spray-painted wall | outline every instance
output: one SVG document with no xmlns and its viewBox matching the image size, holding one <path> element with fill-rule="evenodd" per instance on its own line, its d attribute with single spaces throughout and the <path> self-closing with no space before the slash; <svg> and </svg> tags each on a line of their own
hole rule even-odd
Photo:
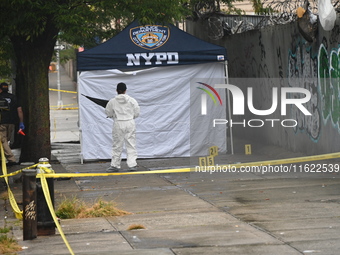
<svg viewBox="0 0 340 255">
<path fill-rule="evenodd" d="M 262 127 L 249 127 L 248 123 L 233 125 L 233 133 L 235 137 L 240 137 L 282 147 L 297 152 L 301 152 L 309 155 L 340 151 L 340 30 L 338 17 L 334 30 L 325 32 L 319 24 L 315 42 L 307 42 L 300 33 L 296 22 L 284 25 L 270 26 L 260 30 L 253 30 L 239 34 L 229 35 L 217 40 L 210 40 L 209 35 L 209 27 L 203 22 L 187 22 L 187 32 L 207 41 L 226 47 L 228 54 L 228 61 L 229 83 L 239 86 L 246 96 L 247 87 L 253 87 L 254 91 L 253 104 L 256 109 L 269 109 L 273 101 L 273 88 L 277 87 L 279 92 L 282 87 L 301 87 L 309 90 L 312 99 L 302 105 L 313 115 L 307 116 L 294 105 L 288 105 L 286 116 L 282 116 L 279 104 L 276 111 L 268 116 L 256 116 L 248 112 L 243 116 L 232 116 L 233 120 L 240 122 L 252 119 L 276 119 L 281 120 L 276 122 L 266 122 Z M 295 119 L 297 124 L 295 127 L 285 127 L 279 122 L 286 119 Z M 253 121 L 251 125 L 256 126 L 262 123 Z M 294 126 L 293 123 L 285 122 L 285 126 Z"/>
</svg>

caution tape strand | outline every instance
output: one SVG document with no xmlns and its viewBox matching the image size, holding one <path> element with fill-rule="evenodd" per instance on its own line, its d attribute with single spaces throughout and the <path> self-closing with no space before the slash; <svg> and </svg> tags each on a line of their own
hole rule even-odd
<svg viewBox="0 0 340 255">
<path fill-rule="evenodd" d="M 62 178 L 83 177 L 95 177 L 106 176 L 125 175 L 148 174 L 160 174 L 175 173 L 196 172 L 195 166 L 190 168 L 167 169 L 163 170 L 142 171 L 128 172 L 102 173 L 65 173 L 45 174 L 45 178 Z M 230 167 L 234 167 L 237 169 L 244 166 L 258 166 L 275 165 L 297 163 L 322 160 L 340 158 L 340 152 L 335 152 L 337 153 L 332 153 L 317 155 L 283 159 L 272 160 L 252 162 L 223 165 L 223 163 L 220 167 L 226 166 Z M 39 179 L 39 174 L 37 176 Z"/>
<path fill-rule="evenodd" d="M 20 173 L 24 170 L 36 168 L 36 166 L 39 164 L 35 164 L 35 165 L 30 166 L 16 171 L 9 174 L 8 173 L 5 175 L 1 175 L 0 178 L 2 178 L 14 176 Z"/>
<path fill-rule="evenodd" d="M 78 92 L 77 91 L 73 91 L 61 90 L 49 88 L 50 91 L 58 91 L 68 93 L 73 93 L 77 94 Z"/>
<path fill-rule="evenodd" d="M 56 173 L 50 168 L 42 166 L 40 162 L 39 168 L 39 172 L 36 177 L 41 179 L 42 188 L 49 209 L 52 217 L 61 236 L 70 253 L 74 255 L 74 253 L 67 240 L 58 221 L 51 198 L 46 178 L 92 177 L 106 176 L 123 175 L 150 174 L 179 173 L 191 172 L 195 171 L 195 168 L 188 168 L 168 169 L 162 170 L 142 171 L 130 172 L 108 173 Z M 340 158 L 340 152 L 335 152 L 337 153 L 333 153 L 311 156 L 301 157 L 254 162 L 243 163 L 233 164 L 227 166 L 238 168 L 242 166 L 276 165 L 281 164 L 297 163 L 330 159 Z M 0 142 L 3 175 L 0 176 L 0 178 L 4 178 L 6 182 L 8 189 L 8 194 L 11 205 L 17 219 L 23 219 L 22 212 L 19 208 L 16 201 L 14 196 L 8 184 L 8 177 L 13 176 L 22 172 L 23 170 L 28 169 L 36 168 L 38 164 L 36 164 L 9 174 L 7 172 L 6 161 L 2 144 Z"/>
<path fill-rule="evenodd" d="M 106 173 L 54 173 L 54 171 L 48 168 L 41 167 L 45 172 L 45 178 L 61 178 L 84 177 L 95 177 L 106 176 L 125 175 L 148 174 L 158 174 L 175 173 L 196 172 L 194 167 L 189 168 L 167 169 L 147 171 L 122 172 Z M 252 162 L 241 163 L 224 165 L 223 163 L 220 167 L 227 166 L 232 167 L 239 168 L 243 166 L 258 166 L 286 164 L 294 163 L 298 163 L 312 161 L 316 161 L 330 159 L 340 158 L 340 152 L 335 152 L 337 153 L 332 153 L 310 156 L 292 158 L 272 160 Z M 21 172 L 23 170 L 19 170 L 13 173 L 0 176 L 1 177 L 5 177 L 12 176 Z M 40 174 L 38 173 L 36 178 L 40 178 Z M 36 165 L 29 168 L 36 167 L 37 163 Z M 29 169 L 28 167 L 24 169 Z"/>
<path fill-rule="evenodd" d="M 59 232 L 62 238 L 70 253 L 70 254 L 74 255 L 74 253 L 70 245 L 65 236 L 59 223 L 57 217 L 55 213 L 53 204 L 52 203 L 50 194 L 48 186 L 45 175 L 42 173 L 41 172 L 40 176 L 42 188 L 45 198 L 46 201 L 52 217 Z"/>
<path fill-rule="evenodd" d="M 7 186 L 9 200 L 14 213 L 17 219 L 21 219 L 24 217 L 22 216 L 23 212 L 20 209 L 11 190 L 8 182 L 6 160 L 2 143 L 0 143 L 1 158 L 2 168 L 3 175 Z"/>
</svg>

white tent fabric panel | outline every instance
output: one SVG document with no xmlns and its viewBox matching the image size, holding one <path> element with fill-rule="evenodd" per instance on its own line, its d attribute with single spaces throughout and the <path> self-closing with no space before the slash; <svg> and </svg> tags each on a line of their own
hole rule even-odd
<svg viewBox="0 0 340 255">
<path fill-rule="evenodd" d="M 201 104 L 200 97 L 202 92 L 197 89 L 193 79 L 199 79 L 205 82 L 224 83 L 224 66 L 221 62 L 214 63 L 180 66 L 159 67 L 128 72 L 122 72 L 118 70 L 102 70 L 81 72 L 79 76 L 79 109 L 82 155 L 83 159 L 111 159 L 112 143 L 112 130 L 113 120 L 106 117 L 103 106 L 97 104 L 85 96 L 107 101 L 116 95 L 116 85 L 120 82 L 127 83 L 127 94 L 135 98 L 139 103 L 141 110 L 140 117 L 136 119 L 138 158 L 173 157 L 185 157 L 198 155 L 203 153 L 202 148 L 208 145 L 218 145 L 221 151 L 226 151 L 226 132 L 219 129 L 212 130 L 212 122 L 214 118 L 225 118 L 226 107 L 221 107 L 206 116 L 201 116 L 200 111 Z M 225 103 L 224 92 L 220 94 Z M 191 134 L 195 134 L 194 138 Z"/>
</svg>

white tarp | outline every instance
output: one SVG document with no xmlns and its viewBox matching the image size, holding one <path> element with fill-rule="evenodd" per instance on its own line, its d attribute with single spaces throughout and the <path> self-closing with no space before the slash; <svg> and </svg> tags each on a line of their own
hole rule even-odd
<svg viewBox="0 0 340 255">
<path fill-rule="evenodd" d="M 139 103 L 141 110 L 140 117 L 136 119 L 138 158 L 175 157 L 197 156 L 206 152 L 208 147 L 216 145 L 222 151 L 226 151 L 226 132 L 225 127 L 212 128 L 214 118 L 226 118 L 226 106 L 216 107 L 206 115 L 200 115 L 202 90 L 196 88 L 199 84 L 194 81 L 200 81 L 213 85 L 219 83 L 224 83 L 224 63 L 215 63 L 180 66 L 159 67 L 124 73 L 118 70 L 102 70 L 81 72 L 79 76 L 79 109 L 82 155 L 83 159 L 111 159 L 112 143 L 112 130 L 113 120 L 106 117 L 103 106 L 98 105 L 86 96 L 107 101 L 116 95 L 116 85 L 120 82 L 127 83 L 127 94 L 135 98 Z M 225 103 L 225 94 L 223 90 L 219 93 Z"/>
</svg>

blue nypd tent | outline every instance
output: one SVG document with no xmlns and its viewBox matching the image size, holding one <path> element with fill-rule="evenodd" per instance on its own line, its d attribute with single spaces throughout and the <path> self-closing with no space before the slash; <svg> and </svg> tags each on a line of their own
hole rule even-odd
<svg viewBox="0 0 340 255">
<path fill-rule="evenodd" d="M 226 119 L 226 108 L 225 91 L 220 89 L 214 89 L 212 85 L 225 83 L 226 78 L 226 62 L 227 54 L 225 48 L 201 40 L 187 33 L 172 25 L 141 25 L 136 21 L 128 26 L 119 34 L 96 47 L 78 53 L 77 66 L 79 74 L 79 111 L 82 154 L 82 159 L 111 159 L 112 142 L 111 133 L 113 121 L 105 116 L 104 108 L 107 102 L 116 95 L 116 85 L 120 82 L 127 83 L 127 93 L 139 102 L 141 109 L 141 116 L 136 119 L 137 133 L 137 149 L 139 158 L 172 157 L 182 157 L 206 155 L 209 146 L 218 146 L 221 152 L 226 151 L 226 126 L 213 127 L 213 119 Z M 202 115 L 201 109 L 203 105 L 207 105 L 208 114 Z M 207 94 L 208 98 L 201 95 Z"/>
<path fill-rule="evenodd" d="M 78 71 L 85 71 L 115 69 L 138 68 L 158 66 L 181 65 L 186 65 L 208 63 L 227 60 L 226 48 L 206 42 L 195 37 L 172 25 L 164 26 L 158 25 L 140 26 L 136 20 L 120 33 L 97 47 L 78 53 L 77 67 Z"/>
</svg>

